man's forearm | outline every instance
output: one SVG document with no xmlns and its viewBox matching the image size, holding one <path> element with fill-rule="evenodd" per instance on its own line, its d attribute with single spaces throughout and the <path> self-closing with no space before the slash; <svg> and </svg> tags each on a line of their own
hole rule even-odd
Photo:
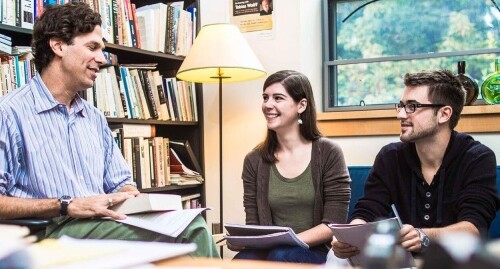
<svg viewBox="0 0 500 269">
<path fill-rule="evenodd" d="M 479 236 L 479 232 L 475 225 L 474 225 L 470 222 L 466 221 L 462 221 L 445 227 L 437 228 L 425 228 L 423 229 L 427 236 L 428 236 L 433 240 L 434 240 L 438 239 L 441 234 L 448 232 L 468 232 L 475 235 Z"/>
<path fill-rule="evenodd" d="M 42 199 L 20 198 L 14 197 L 0 196 L 0 204 L 2 205 L 0 208 L 0 218 L 5 219 L 10 219 L 30 217 L 34 217 L 49 218 L 59 216 L 60 212 L 60 202 L 56 199 Z"/>
</svg>

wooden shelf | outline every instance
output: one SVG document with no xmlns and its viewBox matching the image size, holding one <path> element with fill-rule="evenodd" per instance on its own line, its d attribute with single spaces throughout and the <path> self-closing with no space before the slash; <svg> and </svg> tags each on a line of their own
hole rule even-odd
<svg viewBox="0 0 500 269">
<path fill-rule="evenodd" d="M 16 33 L 20 33 L 30 35 L 32 34 L 32 30 L 31 29 L 27 29 L 15 26 L 14 26 L 3 24 L 0 23 L 0 29 Z"/>
<path fill-rule="evenodd" d="M 323 135 L 330 137 L 372 136 L 387 135 L 397 135 L 401 132 L 399 122 L 396 118 L 396 113 L 395 109 L 387 109 L 381 110 L 349 111 L 318 113 L 318 126 Z M 459 123 L 455 130 L 468 133 L 496 133 L 500 132 L 500 105 L 477 105 L 473 106 L 467 106 L 463 109 Z"/>
<path fill-rule="evenodd" d="M 164 53 L 145 50 L 133 47 L 126 46 L 115 44 L 105 42 L 105 50 L 111 52 L 115 51 L 119 51 L 121 53 L 125 52 L 139 55 L 143 57 L 146 56 L 155 57 L 157 60 L 160 59 L 179 61 L 183 61 L 184 57 Z"/>
<path fill-rule="evenodd" d="M 204 185 L 200 184 L 192 184 L 190 185 L 169 185 L 162 187 L 154 188 L 140 189 L 141 192 L 148 193 L 153 193 L 157 192 L 159 193 L 168 191 L 179 190 L 200 188 Z"/>
<path fill-rule="evenodd" d="M 199 122 L 187 121 L 171 121 L 151 120 L 141 120 L 137 119 L 119 118 L 107 118 L 108 123 L 117 123 L 138 124 L 145 124 L 162 125 L 183 126 L 197 126 Z"/>
</svg>

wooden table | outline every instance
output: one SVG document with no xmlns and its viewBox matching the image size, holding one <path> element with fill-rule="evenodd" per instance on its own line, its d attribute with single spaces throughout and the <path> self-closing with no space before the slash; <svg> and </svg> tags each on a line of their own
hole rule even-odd
<svg viewBox="0 0 500 269">
<path fill-rule="evenodd" d="M 283 263 L 264 261 L 240 260 L 233 260 L 235 261 L 228 260 L 205 258 L 194 258 L 186 256 L 182 256 L 177 258 L 160 261 L 153 263 L 159 268 L 178 267 L 182 268 L 183 267 L 195 268 L 200 267 L 207 267 L 227 269 L 278 269 L 282 268 L 291 269 L 310 269 L 317 268 L 319 265 L 309 264 Z"/>
</svg>

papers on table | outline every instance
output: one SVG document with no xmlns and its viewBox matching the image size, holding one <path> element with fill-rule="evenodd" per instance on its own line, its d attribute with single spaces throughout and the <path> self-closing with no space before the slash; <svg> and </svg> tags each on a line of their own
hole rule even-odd
<svg viewBox="0 0 500 269">
<path fill-rule="evenodd" d="M 26 236 L 29 234 L 29 230 L 27 227 L 23 227 L 14 225 L 0 225 L 0 268 L 29 268 L 31 265 L 31 261 L 25 250 L 29 240 L 26 240 Z"/>
<path fill-rule="evenodd" d="M 27 249 L 33 259 L 33 264 L 38 268 L 78 269 L 81 268 L 129 268 L 143 264 L 187 254 L 196 250 L 196 244 L 179 244 L 169 243 L 114 240 L 88 239 L 75 239 L 68 237 L 63 237 L 59 239 L 46 239 L 39 243 L 32 245 Z"/>
<path fill-rule="evenodd" d="M 128 215 L 126 219 L 122 220 L 115 220 L 123 223 L 152 231 L 172 237 L 176 237 L 185 230 L 188 225 L 193 221 L 195 217 L 199 215 L 203 211 L 208 209 L 206 208 L 198 208 L 194 209 L 188 209 L 165 212 L 140 214 Z"/>
</svg>

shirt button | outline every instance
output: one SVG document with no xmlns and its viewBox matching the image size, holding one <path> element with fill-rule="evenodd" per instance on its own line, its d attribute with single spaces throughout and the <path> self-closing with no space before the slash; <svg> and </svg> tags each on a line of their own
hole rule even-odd
<svg viewBox="0 0 500 269">
<path fill-rule="evenodd" d="M 431 193 L 429 192 L 427 192 L 426 195 L 426 197 L 429 197 L 427 198 L 431 197 Z"/>
<path fill-rule="evenodd" d="M 425 208 L 428 209 L 430 208 L 430 204 L 426 203 L 428 204 L 425 204 Z"/>
<path fill-rule="evenodd" d="M 82 175 L 80 178 L 79 176 L 80 181 L 83 181 L 84 179 Z"/>
<path fill-rule="evenodd" d="M 427 221 L 428 221 L 430 217 L 428 216 L 430 215 L 424 215 L 424 219 Z"/>
</svg>

